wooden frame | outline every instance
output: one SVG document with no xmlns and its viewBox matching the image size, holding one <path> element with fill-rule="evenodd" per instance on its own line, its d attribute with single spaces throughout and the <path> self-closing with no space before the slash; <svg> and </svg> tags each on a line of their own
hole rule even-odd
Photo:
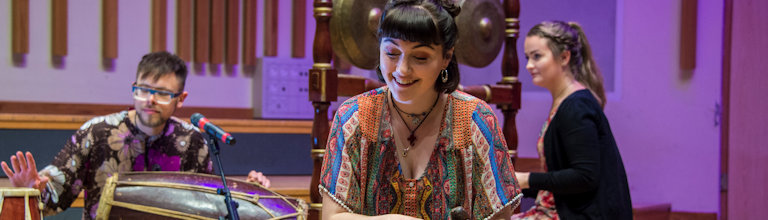
<svg viewBox="0 0 768 220">
<path fill-rule="evenodd" d="M 0 129 L 16 129 L 49 130 L 77 130 L 87 121 L 97 115 L 50 114 L 7 113 L 0 113 Z M 311 122 L 307 120 L 298 121 L 296 120 L 271 120 L 249 119 L 238 119 L 212 118 L 211 121 L 223 129 L 233 133 L 252 133 L 275 134 L 309 134 L 311 131 Z M 208 115 L 219 116 L 228 110 L 209 109 L 204 111 Z M 179 114 L 175 114 L 182 120 L 188 121 L 189 116 L 183 117 Z M 196 108 L 199 110 L 203 108 Z"/>
<path fill-rule="evenodd" d="M 729 211 L 728 206 L 728 189 L 722 185 L 728 183 L 729 157 L 730 127 L 731 85 L 731 61 L 732 57 L 731 53 L 732 47 L 733 11 L 734 0 L 725 0 L 724 5 L 724 18 L 722 54 L 722 68 L 721 97 L 722 103 L 720 115 L 720 132 L 721 136 L 720 141 L 720 168 L 719 172 L 720 176 L 720 202 L 719 206 L 720 216 L 719 220 L 727 220 Z"/>
<path fill-rule="evenodd" d="M 72 115 L 88 115 L 90 116 L 103 115 L 130 109 L 129 105 L 88 104 L 78 103 L 55 103 L 33 102 L 24 102 L 0 101 L 0 113 L 40 114 L 51 115 L 59 114 Z M 183 118 L 187 118 L 195 112 L 205 112 L 211 118 L 244 119 L 253 119 L 253 110 L 250 108 L 223 108 L 201 107 L 186 106 L 177 110 L 174 115 Z"/>
</svg>

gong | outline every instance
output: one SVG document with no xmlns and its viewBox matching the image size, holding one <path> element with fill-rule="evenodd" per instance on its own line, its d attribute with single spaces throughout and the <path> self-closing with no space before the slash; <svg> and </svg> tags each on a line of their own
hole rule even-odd
<svg viewBox="0 0 768 220">
<path fill-rule="evenodd" d="M 334 0 L 333 5 L 333 14 L 330 20 L 330 31 L 333 51 L 341 58 L 360 68 L 367 69 L 375 68 L 379 57 L 377 31 L 383 8 L 388 0 Z M 456 46 L 455 53 L 459 63 L 475 67 L 484 67 L 491 63 L 499 53 L 504 40 L 504 15 L 501 4 L 498 0 L 464 0 L 461 4 L 461 12 L 456 18 L 456 22 L 459 32 L 459 39 Z"/>
<path fill-rule="evenodd" d="M 345 60 L 360 68 L 367 69 L 372 69 L 376 66 L 379 56 L 377 33 L 378 26 L 382 11 L 387 1 L 385 0 L 333 0 L 333 14 L 330 20 L 330 27 L 332 46 L 336 55 Z"/>
<path fill-rule="evenodd" d="M 459 38 L 456 47 L 455 52 L 458 62 L 473 67 L 484 67 L 490 64 L 496 57 L 499 53 L 504 41 L 505 19 L 501 3 L 497 0 L 463 0 L 461 7 L 461 11 L 456 18 L 456 22 L 459 33 Z"/>
</svg>

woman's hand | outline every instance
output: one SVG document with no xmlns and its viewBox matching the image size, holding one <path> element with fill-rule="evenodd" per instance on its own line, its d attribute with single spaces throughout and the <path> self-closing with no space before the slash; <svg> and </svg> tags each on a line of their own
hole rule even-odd
<svg viewBox="0 0 768 220">
<path fill-rule="evenodd" d="M 517 178 L 518 183 L 522 189 L 525 189 L 530 188 L 529 183 L 529 179 L 530 173 L 528 172 L 515 172 L 516 180 Z"/>
<path fill-rule="evenodd" d="M 246 180 L 248 182 L 256 182 L 262 185 L 267 188 L 271 187 L 270 186 L 270 180 L 260 172 L 255 172 L 257 171 L 253 170 L 251 171 L 250 171 Z"/>
</svg>

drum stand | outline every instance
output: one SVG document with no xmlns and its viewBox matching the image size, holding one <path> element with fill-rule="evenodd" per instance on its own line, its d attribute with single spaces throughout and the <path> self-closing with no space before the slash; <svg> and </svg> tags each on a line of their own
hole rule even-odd
<svg viewBox="0 0 768 220">
<path fill-rule="evenodd" d="M 232 199 L 223 170 L 223 167 L 219 156 L 220 150 L 219 145 L 217 140 L 214 135 L 207 134 L 208 140 L 209 150 L 213 156 L 214 155 L 221 178 L 224 187 L 217 188 L 217 193 L 226 196 L 224 200 L 227 207 L 228 215 L 223 217 L 219 217 L 219 220 L 239 220 L 239 216 L 237 211 L 238 203 Z"/>
</svg>

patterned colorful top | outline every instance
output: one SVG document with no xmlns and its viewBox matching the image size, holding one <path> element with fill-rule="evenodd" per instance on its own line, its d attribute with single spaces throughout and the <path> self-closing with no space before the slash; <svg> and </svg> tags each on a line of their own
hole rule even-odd
<svg viewBox="0 0 768 220">
<path fill-rule="evenodd" d="M 115 172 L 138 171 L 183 171 L 188 172 L 211 173 L 212 169 L 211 163 L 206 142 L 201 133 L 192 125 L 173 117 L 169 119 L 163 132 L 156 136 L 148 136 L 139 130 L 128 118 L 128 110 L 118 113 L 94 118 L 85 123 L 67 142 L 64 147 L 54 159 L 52 163 L 40 171 L 40 175 L 47 175 L 50 179 L 47 188 L 43 194 L 44 209 L 45 215 L 52 215 L 67 209 L 78 196 L 81 190 L 85 191 L 83 219 L 95 219 L 102 188 L 107 178 Z"/>
<path fill-rule="evenodd" d="M 371 216 L 394 213 L 425 219 L 447 219 L 453 207 L 462 206 L 475 219 L 487 219 L 507 206 L 514 208 L 518 205 L 522 194 L 514 175 L 514 171 L 501 129 L 491 108 L 484 102 L 463 92 L 456 91 L 449 95 L 437 142 L 422 178 L 405 180 L 399 168 L 387 101 L 388 88 L 382 87 L 348 99 L 340 106 L 334 118 L 321 172 L 320 190 L 323 195 L 330 197 L 349 212 Z"/>
</svg>

